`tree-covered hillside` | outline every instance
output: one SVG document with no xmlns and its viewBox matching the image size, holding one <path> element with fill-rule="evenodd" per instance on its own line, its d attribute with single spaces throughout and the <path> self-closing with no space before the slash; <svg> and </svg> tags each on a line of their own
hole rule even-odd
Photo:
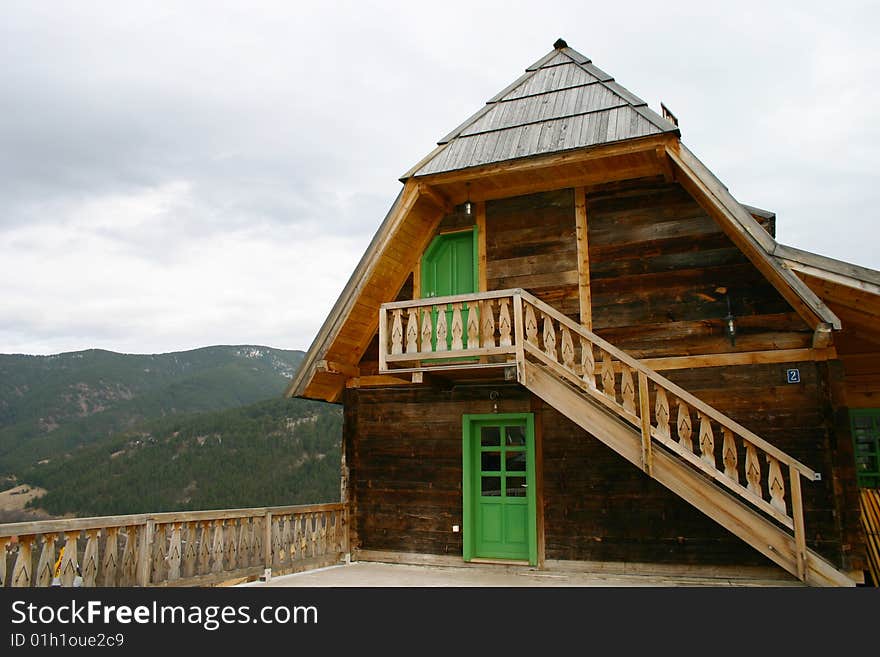
<svg viewBox="0 0 880 657">
<path fill-rule="evenodd" d="M 134 428 L 140 423 L 176 414 L 232 408 L 271 398 L 278 398 L 302 359 L 302 352 L 251 346 L 217 346 L 183 352 L 153 355 L 134 355 L 94 350 L 46 356 L 0 355 L 0 475 L 15 475 L 41 461 L 58 459 L 71 450 Z"/>
<path fill-rule="evenodd" d="M 54 516 L 72 512 L 78 516 L 328 502 L 339 500 L 340 443 L 342 416 L 341 407 L 304 400 L 275 399 L 224 411 L 176 416 L 147 423 L 134 432 L 121 434 L 75 451 L 66 457 L 28 468 L 20 477 L 28 483 L 50 491 L 34 503 Z"/>
</svg>

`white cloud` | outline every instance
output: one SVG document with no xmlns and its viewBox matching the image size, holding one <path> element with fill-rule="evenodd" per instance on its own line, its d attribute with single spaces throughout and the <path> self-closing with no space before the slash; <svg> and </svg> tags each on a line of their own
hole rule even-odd
<svg viewBox="0 0 880 657">
<path fill-rule="evenodd" d="M 608 3 L 449 0 L 439 12 L 434 6 L 404 2 L 253 3 L 208 1 L 160 5 L 86 0 L 75 4 L 6 2 L 0 33 L 0 288 L 0 352 L 46 353 L 92 347 L 135 352 L 167 351 L 219 343 L 259 343 L 288 348 L 307 348 L 401 185 L 395 180 L 447 133 L 563 37 L 656 109 L 662 99 L 681 118 L 683 140 L 742 201 L 778 212 L 778 234 L 785 243 L 880 269 L 880 252 L 875 248 L 880 129 L 872 113 L 880 103 L 876 3 L 851 0 L 828 4 L 743 1 L 726 7 L 704 2 L 631 2 L 624 8 Z"/>
</svg>

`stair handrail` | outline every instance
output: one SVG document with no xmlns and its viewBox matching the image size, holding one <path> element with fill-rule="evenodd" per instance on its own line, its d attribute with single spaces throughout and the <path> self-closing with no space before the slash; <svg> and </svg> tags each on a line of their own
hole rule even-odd
<svg viewBox="0 0 880 657">
<path fill-rule="evenodd" d="M 640 372 L 670 393 L 686 402 L 700 412 L 733 431 L 778 460 L 795 469 L 809 481 L 819 481 L 822 477 L 808 466 L 776 447 L 729 417 L 640 362 L 636 359 L 528 292 L 522 289 L 514 289 L 514 297 L 518 296 L 552 317 L 571 330 L 607 352 L 636 371 Z"/>
</svg>

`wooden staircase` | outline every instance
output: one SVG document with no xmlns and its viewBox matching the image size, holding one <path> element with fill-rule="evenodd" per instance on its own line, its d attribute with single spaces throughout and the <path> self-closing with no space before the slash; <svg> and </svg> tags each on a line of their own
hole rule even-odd
<svg viewBox="0 0 880 657">
<path fill-rule="evenodd" d="M 819 474 L 529 293 L 518 289 L 384 304 L 379 317 L 380 371 L 420 375 L 424 371 L 514 366 L 518 382 L 657 481 L 805 583 L 818 586 L 855 586 L 854 582 L 806 545 L 800 477 L 816 482 Z M 449 362 L 450 356 L 478 356 L 481 362 Z M 432 365 L 431 360 L 441 355 L 446 361 Z"/>
</svg>

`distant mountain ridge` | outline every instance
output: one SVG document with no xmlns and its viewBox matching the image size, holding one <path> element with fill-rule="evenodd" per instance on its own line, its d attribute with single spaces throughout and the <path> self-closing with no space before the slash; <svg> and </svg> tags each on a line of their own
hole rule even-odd
<svg viewBox="0 0 880 657">
<path fill-rule="evenodd" d="M 303 352 L 253 345 L 210 346 L 188 351 L 149 355 L 124 354 L 96 349 L 46 356 L 0 355 L 0 475 L 15 475 L 39 463 L 62 457 L 69 452 L 150 421 L 178 414 L 229 409 L 280 396 L 302 360 Z"/>
</svg>

